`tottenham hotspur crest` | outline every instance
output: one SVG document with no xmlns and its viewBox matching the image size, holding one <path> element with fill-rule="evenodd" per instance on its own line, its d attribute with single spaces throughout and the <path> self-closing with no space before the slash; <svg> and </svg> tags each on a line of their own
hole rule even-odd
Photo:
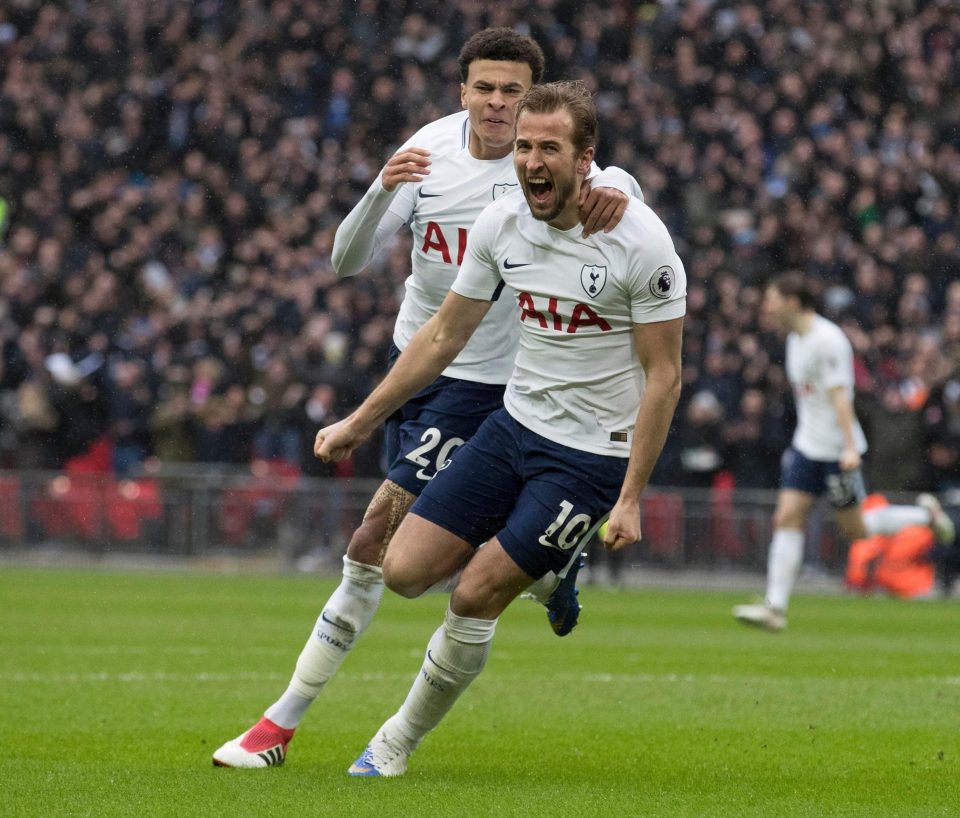
<svg viewBox="0 0 960 818">
<path fill-rule="evenodd" d="M 592 265 L 584 265 L 581 271 L 581 284 L 589 296 L 594 297 L 598 296 L 604 287 L 607 279 L 607 268 L 604 266 Z"/>
<path fill-rule="evenodd" d="M 649 285 L 652 295 L 660 299 L 668 299 L 672 294 L 675 282 L 675 277 L 674 272 L 670 266 L 664 265 L 656 270 L 650 280 Z"/>
</svg>

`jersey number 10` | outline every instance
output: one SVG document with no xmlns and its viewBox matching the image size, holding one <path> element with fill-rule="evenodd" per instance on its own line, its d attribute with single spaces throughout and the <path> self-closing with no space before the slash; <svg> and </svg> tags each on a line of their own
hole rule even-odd
<svg viewBox="0 0 960 818">
<path fill-rule="evenodd" d="M 575 547 L 580 539 L 590 526 L 591 520 L 589 515 L 581 513 L 570 517 L 574 506 L 569 502 L 563 499 L 560 503 L 561 509 L 559 515 L 539 538 L 539 543 L 544 546 L 566 551 Z"/>
</svg>

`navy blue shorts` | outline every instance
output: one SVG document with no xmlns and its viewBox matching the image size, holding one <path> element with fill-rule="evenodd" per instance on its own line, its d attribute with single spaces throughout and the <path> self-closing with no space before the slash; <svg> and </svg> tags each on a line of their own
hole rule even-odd
<svg viewBox="0 0 960 818">
<path fill-rule="evenodd" d="M 386 421 L 384 431 L 388 469 L 387 478 L 418 497 L 437 471 L 466 440 L 473 436 L 486 418 L 503 405 L 504 385 L 489 385 L 441 376 L 415 395 Z M 391 349 L 391 364 L 399 354 L 395 347 Z"/>
<path fill-rule="evenodd" d="M 781 488 L 795 490 L 818 496 L 826 493 L 834 507 L 840 509 L 851 507 L 861 503 L 866 495 L 865 482 L 860 470 L 842 471 L 837 461 L 816 461 L 808 458 L 791 446 L 784 451 L 781 462 Z"/>
<path fill-rule="evenodd" d="M 548 571 L 563 572 L 618 500 L 628 461 L 624 458 L 592 454 L 555 443 L 526 428 L 511 417 L 504 408 L 489 417 L 474 436 L 425 489 L 413 506 L 411 511 L 478 547 L 496 535 L 508 554 L 526 574 L 537 580 Z"/>
</svg>

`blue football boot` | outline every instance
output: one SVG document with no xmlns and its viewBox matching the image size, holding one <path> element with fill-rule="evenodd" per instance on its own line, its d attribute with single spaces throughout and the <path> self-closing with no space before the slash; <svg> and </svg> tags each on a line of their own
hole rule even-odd
<svg viewBox="0 0 960 818">
<path fill-rule="evenodd" d="M 570 633 L 577 624 L 581 608 L 578 599 L 579 590 L 575 584 L 580 569 L 584 567 L 586 554 L 581 553 L 570 567 L 566 575 L 559 583 L 551 595 L 546 605 L 548 620 L 555 634 L 562 637 Z"/>
</svg>

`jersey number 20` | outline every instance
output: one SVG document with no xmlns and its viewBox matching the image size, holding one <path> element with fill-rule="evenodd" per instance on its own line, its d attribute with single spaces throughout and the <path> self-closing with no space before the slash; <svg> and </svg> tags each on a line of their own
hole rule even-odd
<svg viewBox="0 0 960 818">
<path fill-rule="evenodd" d="M 406 455 L 406 459 L 421 467 L 416 473 L 417 478 L 424 480 L 430 480 L 439 471 L 449 466 L 449 458 L 454 449 L 466 442 L 458 437 L 451 437 L 441 445 L 442 435 L 441 431 L 435 427 L 430 427 L 423 434 L 421 438 L 422 445 L 415 448 Z M 439 446 L 433 461 L 426 456 Z M 428 473 L 426 469 L 432 469 L 433 473 Z"/>
</svg>

